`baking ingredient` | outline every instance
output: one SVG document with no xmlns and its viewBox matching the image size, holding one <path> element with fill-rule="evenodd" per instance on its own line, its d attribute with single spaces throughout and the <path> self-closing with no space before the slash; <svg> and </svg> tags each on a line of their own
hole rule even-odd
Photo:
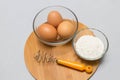
<svg viewBox="0 0 120 80">
<path fill-rule="evenodd" d="M 86 71 L 87 73 L 91 73 L 93 71 L 93 67 L 89 65 L 87 66 L 84 64 L 77 63 L 69 61 L 67 61 L 58 59 L 56 60 L 58 64 L 66 66 L 80 71 Z"/>
<path fill-rule="evenodd" d="M 104 45 L 102 41 L 97 37 L 88 35 L 83 35 L 85 36 L 80 37 L 77 41 L 75 45 L 76 50 L 78 55 L 85 59 L 90 60 L 98 59 L 101 58 L 101 57 L 104 53 Z"/>
<path fill-rule="evenodd" d="M 56 28 L 51 25 L 46 23 L 41 25 L 40 25 L 37 30 L 39 37 L 47 41 L 55 41 L 57 37 L 57 30 L 55 29 Z"/>
<path fill-rule="evenodd" d="M 54 26 L 55 27 L 57 27 L 62 21 L 63 20 L 61 14 L 57 11 L 51 11 L 48 15 L 47 19 L 48 23 Z"/>
<path fill-rule="evenodd" d="M 73 34 L 75 30 L 75 28 L 73 24 L 69 21 L 62 21 L 64 22 L 60 23 L 57 29 L 58 33 L 61 37 L 65 39 L 68 38 L 73 35 Z"/>
<path fill-rule="evenodd" d="M 61 35 L 57 35 L 57 41 L 59 41 L 63 39 L 59 36 Z"/>
</svg>

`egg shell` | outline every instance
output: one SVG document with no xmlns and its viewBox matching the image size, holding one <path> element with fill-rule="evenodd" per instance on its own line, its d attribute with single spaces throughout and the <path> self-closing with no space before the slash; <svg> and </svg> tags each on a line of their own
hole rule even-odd
<svg viewBox="0 0 120 80">
<path fill-rule="evenodd" d="M 47 19 L 48 23 L 54 26 L 55 27 L 57 27 L 62 21 L 63 20 L 61 14 L 57 11 L 51 11 L 48 15 Z"/>
<path fill-rule="evenodd" d="M 73 24 L 69 21 L 62 21 L 64 22 L 60 23 L 57 29 L 58 33 L 61 37 L 65 39 L 68 38 L 73 35 L 75 31 L 75 27 L 74 24 Z"/>
<path fill-rule="evenodd" d="M 38 36 L 42 39 L 48 41 L 55 41 L 57 37 L 57 31 L 54 26 L 53 26 L 49 24 L 45 23 L 45 24 L 40 25 L 37 30 Z"/>
</svg>

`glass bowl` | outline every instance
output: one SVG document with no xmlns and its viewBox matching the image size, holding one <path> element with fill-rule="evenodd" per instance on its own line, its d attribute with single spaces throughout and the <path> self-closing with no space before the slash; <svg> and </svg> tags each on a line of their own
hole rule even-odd
<svg viewBox="0 0 120 80">
<path fill-rule="evenodd" d="M 78 27 L 78 20 L 74 12 L 71 10 L 65 7 L 61 6 L 49 6 L 39 11 L 36 15 L 33 21 L 33 30 L 38 39 L 43 43 L 51 46 L 57 46 L 62 45 L 67 43 L 73 38 L 77 31 Z M 70 20 L 75 23 L 74 24 L 75 29 L 74 34 L 69 37 L 69 38 L 62 40 L 52 42 L 48 41 L 46 41 L 40 38 L 36 30 L 37 30 L 38 26 L 46 22 L 47 22 L 47 17 L 49 12 L 52 11 L 54 11 L 52 10 L 58 11 L 61 15 L 64 20 Z"/>
<path fill-rule="evenodd" d="M 102 31 L 92 28 L 87 28 L 82 30 L 81 30 L 74 36 L 72 44 L 75 52 L 79 57 L 85 60 L 91 60 L 89 61 L 97 60 L 103 57 L 108 50 L 109 44 L 108 40 L 106 36 Z M 96 47 L 97 43 L 95 43 L 95 41 L 88 42 L 91 40 L 89 39 L 91 38 L 86 38 L 86 42 L 85 40 L 82 42 L 78 44 L 78 40 L 79 42 L 81 38 L 82 40 L 84 36 L 84 39 L 86 35 L 87 37 L 89 34 L 89 37 L 91 36 L 97 38 L 102 42 L 104 47 L 102 47 L 102 50 L 99 46 L 101 45 L 97 46 Z M 90 52 L 90 49 L 94 50 Z M 99 53 L 97 50 L 95 49 L 99 49 Z M 84 41 L 84 45 L 83 43 Z M 84 51 L 83 49 L 84 47 Z M 94 54 L 95 52 L 95 56 Z"/>
</svg>

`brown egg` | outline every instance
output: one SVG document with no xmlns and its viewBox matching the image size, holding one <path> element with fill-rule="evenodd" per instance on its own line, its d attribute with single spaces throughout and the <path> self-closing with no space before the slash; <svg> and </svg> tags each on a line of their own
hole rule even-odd
<svg viewBox="0 0 120 80">
<path fill-rule="evenodd" d="M 45 24 L 40 25 L 37 30 L 39 37 L 43 39 L 43 40 L 50 41 L 55 41 L 57 37 L 57 31 L 54 26 L 53 26 L 49 24 L 45 23 Z"/>
<path fill-rule="evenodd" d="M 74 34 L 75 28 L 73 24 L 69 21 L 62 21 L 64 22 L 60 23 L 57 29 L 58 33 L 61 37 L 65 39 L 68 38 Z"/>
<path fill-rule="evenodd" d="M 62 22 L 62 17 L 58 11 L 51 11 L 48 15 L 47 19 L 48 23 L 56 27 Z"/>
</svg>

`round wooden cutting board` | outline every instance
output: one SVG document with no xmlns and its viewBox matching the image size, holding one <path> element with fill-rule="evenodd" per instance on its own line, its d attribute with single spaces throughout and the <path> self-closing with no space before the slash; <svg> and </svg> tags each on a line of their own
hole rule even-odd
<svg viewBox="0 0 120 80">
<path fill-rule="evenodd" d="M 97 68 L 100 63 L 99 59 L 98 61 L 86 61 L 78 57 L 75 53 L 72 46 L 72 43 L 70 42 L 64 45 L 55 47 L 48 46 L 40 42 L 37 38 L 33 32 L 32 32 L 28 39 L 27 39 L 24 50 L 24 55 L 25 63 L 29 71 L 36 80 L 87 80 L 94 74 L 97 69 Z M 70 61 L 82 63 L 86 65 L 90 65 L 93 66 L 93 72 L 89 74 L 85 72 L 83 72 L 66 67 L 59 65 L 54 62 L 48 62 L 46 61 L 45 63 L 46 55 L 46 54 L 50 56 L 52 56 L 52 58 L 59 58 L 63 60 L 68 60 Z M 79 23 L 79 26 L 78 31 L 84 28 L 88 28 L 84 25 L 85 24 Z M 43 59 L 39 60 L 41 56 L 41 58 Z"/>
</svg>

